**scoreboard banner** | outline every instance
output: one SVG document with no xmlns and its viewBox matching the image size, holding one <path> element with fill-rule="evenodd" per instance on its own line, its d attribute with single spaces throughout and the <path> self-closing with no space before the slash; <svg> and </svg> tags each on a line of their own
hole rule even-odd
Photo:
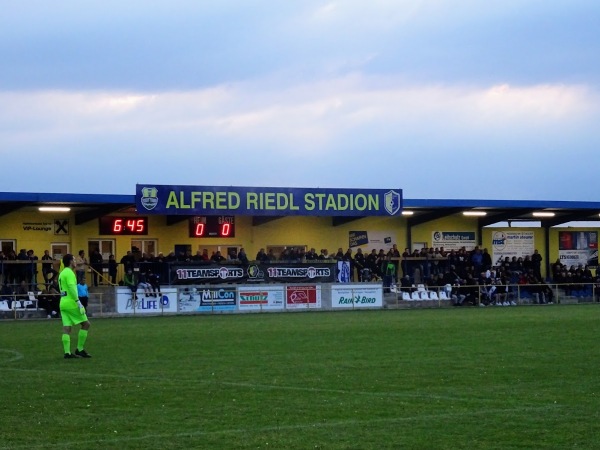
<svg viewBox="0 0 600 450">
<path fill-rule="evenodd" d="M 170 284 L 212 284 L 235 283 L 309 283 L 329 283 L 335 280 L 335 263 L 293 263 L 287 264 L 282 262 L 271 264 L 228 264 L 224 265 L 214 264 L 172 264 L 170 270 Z"/>
<path fill-rule="evenodd" d="M 148 184 L 136 184 L 136 205 L 138 213 L 168 215 L 238 215 L 271 216 L 396 216 L 402 212 L 402 189 L 352 189 L 237 187 L 160 185 Z"/>
</svg>

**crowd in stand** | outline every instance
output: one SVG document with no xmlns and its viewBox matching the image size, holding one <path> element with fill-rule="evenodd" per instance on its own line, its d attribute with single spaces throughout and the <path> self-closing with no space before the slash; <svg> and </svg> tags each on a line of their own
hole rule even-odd
<svg viewBox="0 0 600 450">
<path fill-rule="evenodd" d="M 304 247 L 284 248 L 278 256 L 272 250 L 260 249 L 253 261 L 261 263 L 286 262 L 324 262 L 345 261 L 349 262 L 352 281 L 370 281 L 383 280 L 385 289 L 397 283 L 401 291 L 412 291 L 416 285 L 422 284 L 430 288 L 447 289 L 457 304 L 511 304 L 511 296 L 518 285 L 519 295 L 530 295 L 536 303 L 549 303 L 553 301 L 553 291 L 543 278 L 541 273 L 542 257 L 536 249 L 532 255 L 500 259 L 494 263 L 487 249 L 476 246 L 471 252 L 463 247 L 457 250 L 446 250 L 442 247 L 400 252 L 395 244 L 391 249 L 365 252 L 361 248 L 344 250 L 340 247 L 334 254 L 323 248 L 317 253 L 314 247 L 305 252 Z M 160 285 L 168 282 L 170 264 L 221 264 L 226 262 L 248 264 L 250 260 L 243 247 L 223 256 L 220 251 L 209 253 L 207 249 L 195 253 L 187 252 L 155 255 L 129 251 L 118 262 L 113 254 L 105 263 L 99 250 L 93 250 L 89 263 L 82 249 L 76 257 L 78 279 L 84 278 L 88 266 L 92 268 L 92 282 L 94 286 L 98 285 L 98 277 L 107 267 L 109 281 L 113 284 L 140 287 L 149 295 L 157 295 Z M 26 295 L 31 286 L 37 286 L 38 258 L 33 251 L 22 249 L 18 254 L 13 251 L 6 255 L 0 251 L 0 262 L 21 261 L 23 264 L 0 264 L 0 278 L 2 282 L 0 297 Z M 591 294 L 591 287 L 594 283 L 600 286 L 600 279 L 585 265 L 567 267 L 558 260 L 551 267 L 551 280 L 562 288 L 566 295 Z M 50 295 L 57 294 L 56 278 L 57 272 L 49 252 L 45 251 L 41 259 L 41 266 L 44 283 L 44 293 Z M 117 269 L 119 262 L 123 267 L 123 278 L 117 281 Z"/>
<path fill-rule="evenodd" d="M 531 298 L 532 302 L 542 304 L 553 303 L 554 291 L 541 274 L 542 257 L 536 249 L 533 254 L 522 257 L 506 257 L 493 263 L 488 250 L 475 247 L 471 252 L 463 248 L 446 252 L 443 248 L 425 249 L 409 253 L 407 249 L 403 255 L 400 289 L 409 291 L 414 289 L 415 284 L 423 284 L 429 287 L 448 290 L 456 305 L 479 304 L 484 306 L 491 305 L 516 305 L 515 296 Z M 592 295 L 592 287 L 594 283 L 600 288 L 600 276 L 594 277 L 589 267 L 580 265 L 568 268 L 558 260 L 552 266 L 552 282 L 560 287 L 566 295 Z"/>
</svg>

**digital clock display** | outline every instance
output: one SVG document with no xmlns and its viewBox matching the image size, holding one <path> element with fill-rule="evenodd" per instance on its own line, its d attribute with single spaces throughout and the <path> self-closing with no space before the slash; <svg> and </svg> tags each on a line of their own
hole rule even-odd
<svg viewBox="0 0 600 450">
<path fill-rule="evenodd" d="M 230 238 L 235 237 L 235 216 L 196 216 L 189 219 L 189 237 L 194 238 L 209 238 L 213 237 L 222 238 Z"/>
<path fill-rule="evenodd" d="M 148 222 L 147 217 L 137 217 L 104 216 L 99 219 L 99 235 L 148 235 Z"/>
</svg>

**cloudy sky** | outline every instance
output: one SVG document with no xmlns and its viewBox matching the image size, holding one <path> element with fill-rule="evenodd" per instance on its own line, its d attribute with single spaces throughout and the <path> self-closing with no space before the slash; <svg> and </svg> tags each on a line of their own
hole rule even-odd
<svg viewBox="0 0 600 450">
<path fill-rule="evenodd" d="M 402 188 L 406 199 L 597 200 L 600 145 L 600 2 L 594 0 L 389 0 L 290 1 L 244 0 L 94 1 L 0 0 L 0 165 L 3 174 L 1 191 L 135 194 L 135 183 L 206 185 L 366 188 Z"/>
</svg>

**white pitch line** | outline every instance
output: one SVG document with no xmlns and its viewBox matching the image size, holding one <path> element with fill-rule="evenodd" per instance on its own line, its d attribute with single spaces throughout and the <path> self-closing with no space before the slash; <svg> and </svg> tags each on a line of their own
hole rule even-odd
<svg viewBox="0 0 600 450">
<path fill-rule="evenodd" d="M 424 397 L 434 399 L 439 399 L 455 401 L 462 400 L 461 398 L 424 393 L 382 392 L 359 391 L 336 389 L 330 389 L 314 387 L 293 386 L 275 385 L 257 384 L 238 382 L 233 382 L 219 381 L 218 383 L 226 386 L 245 387 L 268 390 L 288 390 L 321 393 L 330 393 L 362 395 L 387 397 L 414 397 L 419 398 Z"/>
<path fill-rule="evenodd" d="M 24 355 L 21 353 L 15 350 L 9 349 L 0 349 L 0 353 L 8 353 L 14 355 L 12 358 L 5 360 L 0 360 L 0 363 L 8 363 L 24 359 Z"/>
<path fill-rule="evenodd" d="M 539 411 L 559 408 L 562 406 L 554 404 L 549 406 L 512 408 L 506 409 L 487 409 L 475 411 L 464 411 L 440 414 L 363 420 L 350 420 L 288 425 L 246 429 L 228 429 L 212 431 L 195 431 L 174 433 L 152 434 L 137 436 L 126 436 L 112 437 L 108 439 L 97 438 L 92 440 L 82 440 L 62 442 L 54 444 L 46 443 L 36 445 L 26 444 L 0 448 L 2 450 L 25 448 L 44 448 L 80 446 L 86 444 L 117 444 L 127 442 L 161 439 L 166 439 L 222 435 L 233 434 L 247 434 L 283 431 L 300 430 L 314 428 L 328 428 L 363 425 L 367 426 L 371 424 L 403 422 L 421 420 L 452 419 L 458 417 L 463 418 L 469 415 L 487 415 L 492 414 Z"/>
<path fill-rule="evenodd" d="M 60 375 L 72 375 L 81 377 L 85 376 L 93 378 L 98 377 L 104 377 L 118 379 L 145 381 L 154 381 L 174 383 L 189 383 L 209 385 L 213 384 L 234 387 L 243 387 L 255 389 L 270 390 L 297 391 L 319 393 L 326 393 L 346 395 L 356 395 L 380 397 L 411 398 L 424 398 L 438 400 L 456 401 L 475 400 L 474 396 L 467 398 L 426 393 L 404 392 L 379 392 L 352 390 L 332 389 L 313 387 L 259 384 L 240 382 L 232 382 L 213 380 L 203 380 L 193 379 L 149 377 L 148 376 L 90 373 L 75 371 L 71 372 L 67 371 L 44 371 L 45 375 L 52 373 Z M 0 367 L 0 369 L 32 373 L 39 373 L 39 370 L 14 368 L 4 368 Z M 480 398 L 479 401 L 493 401 L 493 400 L 485 398 Z"/>
</svg>

